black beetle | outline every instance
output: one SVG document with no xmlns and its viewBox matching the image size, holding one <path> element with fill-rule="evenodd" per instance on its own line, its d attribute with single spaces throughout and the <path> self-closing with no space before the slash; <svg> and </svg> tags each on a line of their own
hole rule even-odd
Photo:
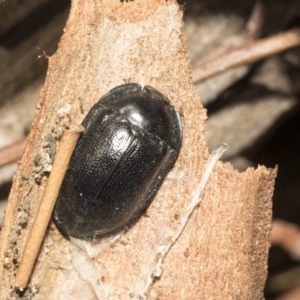
<svg viewBox="0 0 300 300">
<path fill-rule="evenodd" d="M 54 213 L 54 220 L 61 231 L 73 237 L 84 239 L 101 238 L 115 233 L 130 226 L 136 221 L 149 205 L 166 175 L 175 162 L 181 146 L 182 130 L 179 114 L 166 97 L 153 87 L 146 86 L 142 89 L 140 85 L 132 83 L 116 87 L 103 96 L 92 108 L 82 123 L 85 128 L 77 144 L 71 159 L 59 193 Z"/>
</svg>

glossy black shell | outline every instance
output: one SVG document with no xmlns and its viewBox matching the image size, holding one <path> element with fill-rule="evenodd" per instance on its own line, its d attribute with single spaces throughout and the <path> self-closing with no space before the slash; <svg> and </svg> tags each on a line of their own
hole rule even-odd
<svg viewBox="0 0 300 300">
<path fill-rule="evenodd" d="M 150 203 L 168 172 L 175 162 L 181 145 L 182 129 L 179 114 L 166 97 L 154 88 L 146 86 L 142 89 L 139 84 L 126 84 L 115 88 L 101 98 L 92 108 L 82 123 L 85 129 L 76 146 L 59 193 L 54 213 L 54 220 L 61 231 L 68 235 L 83 239 L 99 238 L 113 234 L 131 225 L 143 213 Z"/>
</svg>

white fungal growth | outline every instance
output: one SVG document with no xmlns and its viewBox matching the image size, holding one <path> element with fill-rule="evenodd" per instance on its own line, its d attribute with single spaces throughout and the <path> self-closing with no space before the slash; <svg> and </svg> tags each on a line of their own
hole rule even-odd
<svg viewBox="0 0 300 300">
<path fill-rule="evenodd" d="M 155 263 L 149 273 L 141 290 L 135 293 L 136 297 L 132 299 L 146 299 L 146 294 L 151 286 L 155 278 L 160 277 L 162 271 L 162 267 L 163 261 L 166 256 L 172 247 L 181 235 L 188 222 L 190 217 L 195 209 L 201 202 L 203 193 L 216 163 L 222 155 L 229 147 L 227 144 L 223 144 L 222 146 L 212 152 L 209 158 L 202 178 L 199 184 L 193 194 L 190 202 L 186 210 L 181 214 L 180 219 L 180 225 L 177 230 L 173 235 L 168 244 L 159 246 L 155 255 L 157 259 Z"/>
</svg>

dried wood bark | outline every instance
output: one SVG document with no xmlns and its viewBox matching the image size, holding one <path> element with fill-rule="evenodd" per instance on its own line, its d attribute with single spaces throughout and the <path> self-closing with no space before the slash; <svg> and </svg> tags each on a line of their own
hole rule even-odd
<svg viewBox="0 0 300 300">
<path fill-rule="evenodd" d="M 11 299 L 20 297 L 12 288 L 19 257 L 22 252 L 42 194 L 55 151 L 55 141 L 59 142 L 62 127 L 71 123 L 80 123 L 91 106 L 108 90 L 127 81 L 150 85 L 165 93 L 181 113 L 184 129 L 183 145 L 178 161 L 147 211 L 134 227 L 116 237 L 93 242 L 81 242 L 71 241 L 59 233 L 54 224 L 50 225 L 30 282 L 31 288 L 23 292 L 28 298 L 35 294 L 34 299 L 139 299 L 143 297 L 150 299 L 262 299 L 267 270 L 268 241 L 271 218 L 271 201 L 276 170 L 268 170 L 264 167 L 249 169 L 241 174 L 235 172 L 229 164 L 218 163 L 212 174 L 200 207 L 193 213 L 181 235 L 160 266 L 160 256 L 180 226 L 181 216 L 185 212 L 202 177 L 208 157 L 205 124 L 206 113 L 193 89 L 190 69 L 182 33 L 182 13 L 175 1 L 152 0 L 146 1 L 74 0 L 64 34 L 56 54 L 49 59 L 49 67 L 45 84 L 40 96 L 26 150 L 16 173 L 0 238 L 0 299 Z"/>
</svg>

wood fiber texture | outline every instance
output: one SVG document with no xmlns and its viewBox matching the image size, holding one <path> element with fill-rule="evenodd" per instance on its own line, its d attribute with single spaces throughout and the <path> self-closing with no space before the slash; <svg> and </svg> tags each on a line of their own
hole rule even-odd
<svg viewBox="0 0 300 300">
<path fill-rule="evenodd" d="M 66 27 L 57 52 L 50 58 L 46 81 L 37 107 L 27 148 L 16 173 L 0 238 L 0 299 L 18 299 L 12 287 L 17 264 L 12 260 L 17 251 L 21 256 L 47 179 L 45 175 L 50 169 L 53 142 L 45 145 L 45 136 L 50 135 L 58 141 L 63 126 L 73 123 L 80 123 L 92 105 L 109 90 L 128 81 L 155 87 L 168 97 L 181 114 L 183 125 L 183 143 L 179 158 L 170 176 L 166 179 L 150 207 L 132 228 L 116 237 L 78 244 L 63 237 L 52 222 L 47 233 L 29 284 L 33 288 L 25 292 L 35 294 L 32 299 L 139 299 L 143 296 L 147 299 L 262 299 L 267 270 L 268 240 L 271 218 L 271 200 L 276 171 L 260 167 L 256 170 L 250 169 L 240 175 L 228 164 L 217 163 L 206 189 L 201 205 L 195 210 L 182 234 L 170 250 L 162 264 L 162 272 L 158 279 L 149 284 L 155 274 L 159 273 L 159 260 L 162 248 L 169 244 L 172 237 L 178 229 L 181 215 L 185 211 L 202 176 L 208 157 L 205 122 L 206 112 L 193 89 L 191 73 L 182 31 L 182 12 L 175 1 L 150 0 L 144 1 L 74 0 Z M 46 172 L 38 172 L 38 166 Z M 24 174 L 30 175 L 26 181 Z"/>
</svg>

